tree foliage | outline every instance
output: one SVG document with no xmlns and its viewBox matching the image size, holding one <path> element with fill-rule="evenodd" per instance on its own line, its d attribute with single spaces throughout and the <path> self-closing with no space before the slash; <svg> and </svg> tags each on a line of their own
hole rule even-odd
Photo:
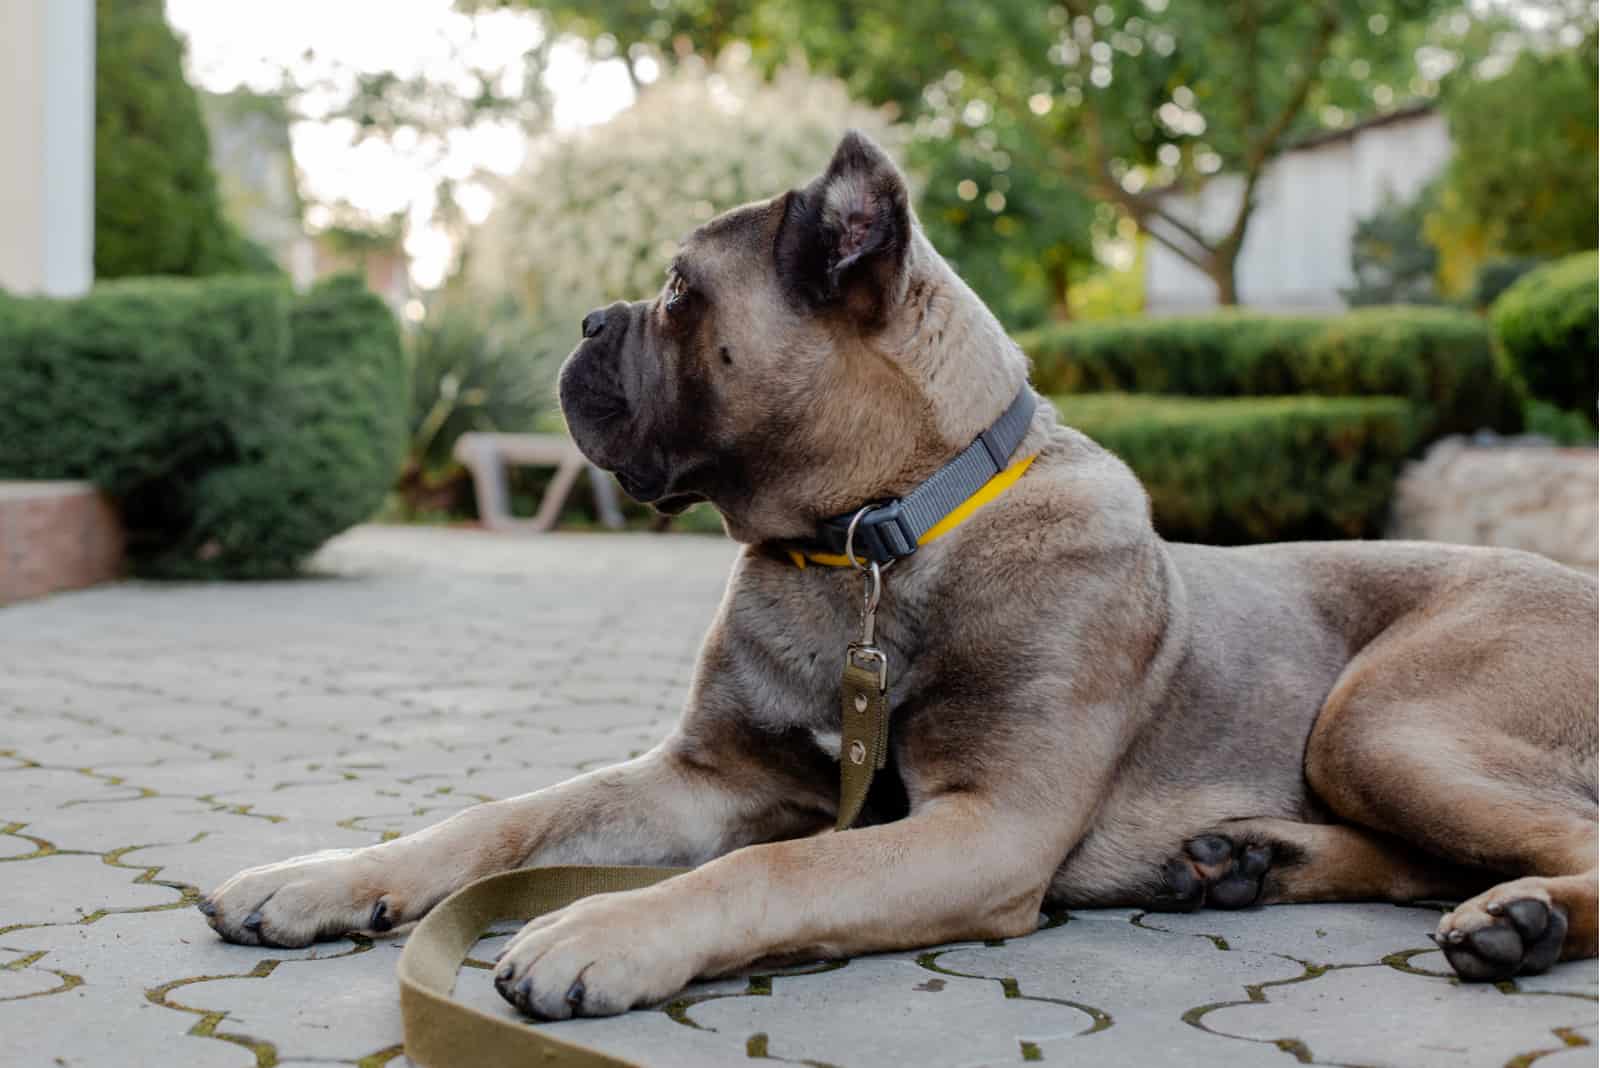
<svg viewBox="0 0 1600 1068">
<path fill-rule="evenodd" d="M 243 271 L 256 263 L 238 230 L 225 218 L 198 98 L 183 75 L 183 46 L 166 22 L 161 0 L 98 0 L 96 13 L 95 272 L 101 278 L 147 275 L 203 275 Z"/>
<path fill-rule="evenodd" d="M 1432 304 L 1438 302 L 1434 278 L 1439 258 L 1438 250 L 1428 243 L 1424 234 L 1424 221 L 1436 194 L 1431 185 L 1409 201 L 1387 198 L 1373 214 L 1357 222 L 1351 245 L 1351 266 L 1356 285 L 1340 293 L 1351 307 L 1394 304 Z"/>
<path fill-rule="evenodd" d="M 1417 73 L 1414 55 L 1452 0 L 1236 0 L 1225 5 L 1164 0 L 468 0 L 478 6 L 520 3 L 544 10 L 555 27 L 591 40 L 597 56 L 622 56 L 637 78 L 680 54 L 711 54 L 735 41 L 748 43 L 759 63 L 777 65 L 798 49 L 817 68 L 837 73 L 861 99 L 892 105 L 916 125 L 919 141 L 979 144 L 929 182 L 929 200 L 948 197 L 941 183 L 974 181 L 980 205 L 999 192 L 1018 226 L 1010 233 L 991 224 L 981 251 L 1001 263 L 1009 251 L 1082 258 L 1090 243 L 1081 217 L 1067 198 L 1086 193 L 1132 218 L 1151 236 L 1214 278 L 1223 300 L 1234 299 L 1233 271 L 1267 162 L 1300 134 L 1415 96 L 1436 87 Z M 1161 194 L 1188 188 L 1223 170 L 1243 177 L 1232 217 L 1220 232 L 1204 232 L 1175 213 Z M 1072 232 L 1037 235 L 1026 224 L 1066 205 Z M 1036 190 L 1017 189 L 1024 162 L 1028 170 L 1061 178 Z M 955 231 L 977 253 L 975 231 Z M 970 165 L 987 157 L 989 174 Z"/>
<path fill-rule="evenodd" d="M 899 139 L 882 113 L 853 103 L 841 83 L 796 69 L 782 69 L 768 82 L 731 58 L 712 68 L 691 62 L 644 89 L 635 105 L 609 122 L 551 143 L 500 189 L 493 212 L 468 243 L 466 273 L 473 288 L 492 297 L 509 291 L 535 318 L 559 323 L 564 344 L 570 348 L 582 313 L 603 303 L 645 298 L 660 288 L 665 266 L 682 238 L 694 227 L 730 207 L 804 184 L 825 166 L 841 133 L 852 125 L 894 148 Z"/>
<path fill-rule="evenodd" d="M 1477 222 L 1496 251 L 1514 255 L 1553 257 L 1593 247 L 1600 224 L 1599 110 L 1600 66 L 1596 58 L 1596 38 L 1592 25 L 1579 47 L 1548 51 L 1531 48 L 1521 52 L 1503 76 L 1460 81 L 1447 96 L 1447 112 L 1457 155 L 1448 172 L 1447 185 L 1460 213 Z"/>
</svg>

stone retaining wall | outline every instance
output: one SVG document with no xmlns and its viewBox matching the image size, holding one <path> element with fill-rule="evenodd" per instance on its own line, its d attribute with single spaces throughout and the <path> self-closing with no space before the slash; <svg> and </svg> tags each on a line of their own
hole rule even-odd
<svg viewBox="0 0 1600 1068">
<path fill-rule="evenodd" d="M 1397 483 L 1388 536 L 1516 548 L 1540 553 L 1573 567 L 1594 572 L 1600 562 L 1600 454 L 1595 450 L 1519 444 L 1479 445 L 1459 436 L 1438 441 L 1421 460 L 1408 465 Z"/>
</svg>

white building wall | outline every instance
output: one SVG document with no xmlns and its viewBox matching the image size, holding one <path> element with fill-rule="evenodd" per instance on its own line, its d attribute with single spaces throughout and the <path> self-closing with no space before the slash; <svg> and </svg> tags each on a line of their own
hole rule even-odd
<svg viewBox="0 0 1600 1068">
<path fill-rule="evenodd" d="M 1257 203 L 1235 273 L 1242 305 L 1280 312 L 1337 310 L 1345 307 L 1339 291 L 1354 284 L 1348 254 L 1357 221 L 1372 214 L 1387 196 L 1407 200 L 1443 168 L 1452 153 L 1446 121 L 1435 111 L 1407 119 L 1359 129 L 1351 135 L 1284 154 L 1271 164 L 1257 187 Z M 1208 276 L 1153 240 L 1147 249 L 1146 302 L 1150 314 L 1178 314 L 1216 307 L 1215 287 Z M 1212 180 L 1196 194 L 1167 198 L 1167 208 L 1213 237 L 1225 232 L 1237 207 L 1242 179 L 1231 175 Z"/>
<path fill-rule="evenodd" d="M 85 292 L 93 280 L 94 0 L 0 0 L 0 288 L 15 292 L 68 296 Z"/>
</svg>

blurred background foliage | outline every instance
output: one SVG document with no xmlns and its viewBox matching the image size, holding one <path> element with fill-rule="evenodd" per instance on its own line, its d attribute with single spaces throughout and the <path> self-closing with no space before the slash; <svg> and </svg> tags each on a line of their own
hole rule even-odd
<svg viewBox="0 0 1600 1068">
<path fill-rule="evenodd" d="M 210 143 L 196 94 L 184 78 L 182 43 L 166 22 L 162 0 L 96 0 L 95 163 L 95 276 L 101 278 L 158 275 L 197 276 L 277 269 L 268 254 L 248 240 L 225 215 L 210 154 Z"/>
<path fill-rule="evenodd" d="M 796 68 L 778 69 L 769 80 L 751 68 L 740 50 L 728 50 L 715 65 L 691 57 L 643 91 L 635 104 L 611 121 L 555 142 L 533 155 L 521 172 L 496 186 L 495 207 L 483 225 L 476 227 L 463 248 L 465 289 L 486 301 L 506 296 L 531 317 L 563 323 L 560 356 L 571 349 L 583 313 L 618 300 L 646 299 L 661 288 L 666 265 L 687 232 L 729 208 L 809 181 L 828 158 L 843 128 L 859 127 L 894 151 L 900 138 L 881 113 L 854 103 L 841 82 Z"/>
<path fill-rule="evenodd" d="M 530 6 L 545 14 L 555 28 L 590 41 L 596 55 L 625 57 L 634 76 L 740 43 L 767 70 L 802 56 L 815 69 L 839 75 L 858 99 L 879 106 L 914 131 L 909 160 L 929 175 L 925 225 L 985 298 L 1022 324 L 1071 309 L 1065 294 L 1074 278 L 1095 270 L 1095 239 L 1111 236 L 1123 218 L 1214 277 L 1224 304 L 1235 301 L 1234 269 L 1254 205 L 1255 186 L 1272 156 L 1298 135 L 1413 98 L 1430 97 L 1474 23 L 1438 17 L 1460 9 L 1449 0 L 1258 0 L 1221 4 L 1158 0 L 1066 0 L 1062 3 L 859 0 L 462 0 L 467 7 Z M 1245 176 L 1232 224 L 1220 238 L 1200 233 L 1174 214 L 1158 194 L 1224 171 Z M 1416 64 L 1421 49 L 1432 49 L 1429 71 Z"/>
<path fill-rule="evenodd" d="M 887 146 L 908 172 L 927 234 L 1034 356 L 1039 383 L 1126 455 L 1152 485 L 1185 535 L 1235 538 L 1372 531 L 1399 459 L 1444 431 L 1529 426 L 1568 442 L 1594 440 L 1593 338 L 1572 311 L 1592 269 L 1597 226 L 1597 20 L 1591 0 L 1058 0 L 925 0 L 457 0 L 446 62 L 384 71 L 308 50 L 271 86 L 208 99 L 217 114 L 252 113 L 287 150 L 291 129 L 341 130 L 352 144 L 432 160 L 434 185 L 418 203 L 379 212 L 301 186 L 289 192 L 290 230 L 315 240 L 317 271 L 356 265 L 404 322 L 404 362 L 388 358 L 393 337 L 368 320 L 362 375 L 400 374 L 386 398 L 412 398 L 382 438 L 408 442 L 392 513 L 414 518 L 471 515 L 470 494 L 450 452 L 461 432 L 559 430 L 550 385 L 588 307 L 651 295 L 678 239 L 700 222 L 736 204 L 804 183 L 822 167 L 843 128 L 860 127 Z M 99 278 L 174 275 L 286 274 L 286 255 L 245 238 L 234 201 L 252 194 L 219 182 L 202 109 L 184 77 L 184 43 L 167 25 L 161 0 L 98 0 L 96 268 Z M 1352 236 L 1350 305 L 1442 305 L 1305 321 L 1221 314 L 1185 322 L 1143 318 L 1145 260 L 1158 248 L 1202 270 L 1224 309 L 1238 300 L 1236 272 L 1269 165 L 1288 148 L 1375 116 L 1425 106 L 1443 111 L 1455 149 L 1452 163 L 1414 197 L 1387 200 Z M 220 410 L 203 453 L 242 472 L 205 480 L 204 510 L 187 474 L 169 481 L 183 492 L 155 506 L 191 563 L 226 541 L 194 531 L 233 531 L 233 572 L 280 569 L 313 538 L 285 535 L 294 551 L 273 549 L 214 502 L 258 508 L 264 475 L 290 456 L 367 501 L 333 470 L 360 450 L 307 391 L 358 401 L 308 370 L 268 360 L 284 381 L 249 388 L 288 398 L 310 421 L 301 434 Z M 624 73 L 631 101 L 607 122 L 561 125 L 549 75 L 562 62 Z M 453 148 L 486 132 L 510 135 L 524 146 L 522 167 L 493 175 L 456 166 Z M 159 287 L 86 307 L 136 309 L 105 321 L 127 325 L 200 307 L 192 295 Z M 1223 226 L 1200 232 L 1173 204 L 1222 176 Z M 442 277 L 420 287 L 404 277 L 405 254 L 421 236 L 447 249 Z M 521 42 L 512 62 L 486 63 L 473 43 L 498 32 Z M 117 351 L 139 369 L 167 358 L 130 340 Z M 349 465 L 371 478 L 394 467 L 383 450 Z M 536 500 L 543 475 L 520 473 L 518 499 Z M 1238 488 L 1201 499 L 1226 470 Z M 16 322 L 35 323 L 45 313 L 16 303 Z M 1085 391 L 1133 391 L 1127 399 L 1075 397 Z M 198 358 L 181 344 L 168 353 L 184 367 Z M 347 291 L 334 304 L 372 310 Z"/>
</svg>

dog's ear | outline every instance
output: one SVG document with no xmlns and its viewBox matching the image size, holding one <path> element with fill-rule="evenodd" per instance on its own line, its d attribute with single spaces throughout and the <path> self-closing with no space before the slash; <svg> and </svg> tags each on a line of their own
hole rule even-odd
<svg viewBox="0 0 1600 1068">
<path fill-rule="evenodd" d="M 789 290 L 815 306 L 839 306 L 868 326 L 878 325 L 902 291 L 912 226 L 907 183 L 885 152 L 869 138 L 853 129 L 843 136 L 826 171 L 803 190 L 789 193 L 783 203 L 784 215 L 776 246 L 779 272 Z"/>
</svg>

